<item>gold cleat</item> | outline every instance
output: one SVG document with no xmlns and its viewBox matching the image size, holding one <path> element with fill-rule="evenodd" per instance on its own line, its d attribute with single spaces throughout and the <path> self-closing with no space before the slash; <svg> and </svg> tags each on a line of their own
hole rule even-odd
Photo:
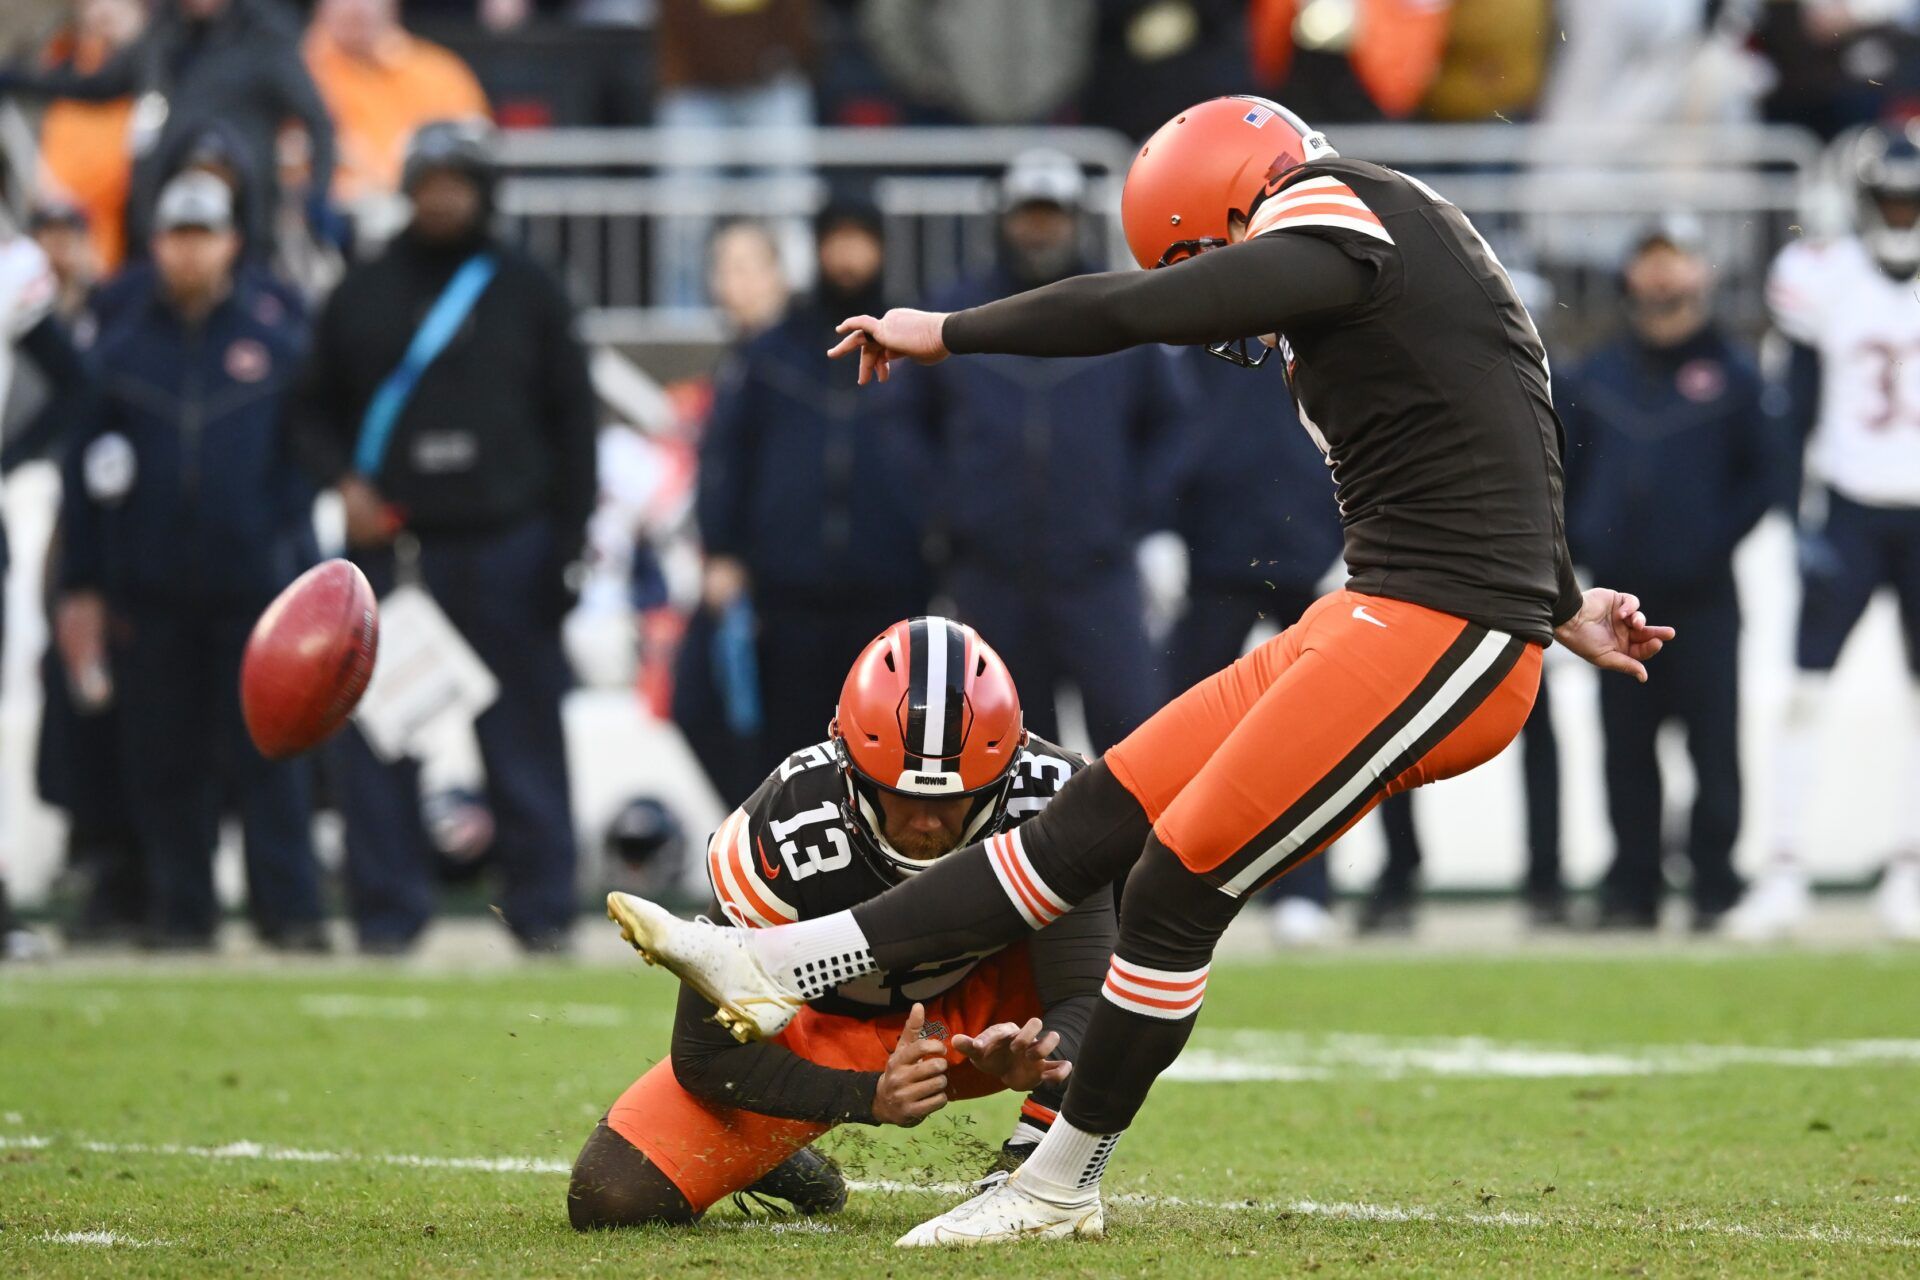
<svg viewBox="0 0 1920 1280">
<path fill-rule="evenodd" d="M 805 1003 L 802 997 L 769 973 L 749 948 L 743 930 L 679 918 L 657 904 L 630 894 L 611 892 L 607 899 L 608 917 L 619 926 L 622 936 L 649 965 L 664 966 L 715 1007 L 714 1020 L 742 1044 L 770 1038 L 781 1033 Z"/>
</svg>

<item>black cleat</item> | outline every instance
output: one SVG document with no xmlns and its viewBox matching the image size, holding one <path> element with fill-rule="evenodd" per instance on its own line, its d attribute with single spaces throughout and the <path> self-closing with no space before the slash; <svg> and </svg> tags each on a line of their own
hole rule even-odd
<svg viewBox="0 0 1920 1280">
<path fill-rule="evenodd" d="M 1037 1148 L 1037 1143 L 1007 1141 L 999 1150 L 983 1175 L 972 1184 L 976 1192 L 985 1192 L 1006 1181 L 1009 1176 L 1024 1164 Z"/>
<path fill-rule="evenodd" d="M 835 1214 L 844 1209 L 848 1196 L 847 1183 L 837 1163 L 830 1157 L 808 1147 L 797 1151 L 785 1161 L 735 1196 L 735 1202 L 745 1212 L 750 1212 L 749 1200 L 763 1209 L 781 1212 L 767 1201 L 785 1201 L 796 1214 L 809 1217 Z"/>
<path fill-rule="evenodd" d="M 1404 936 L 1412 934 L 1415 926 L 1417 891 L 1412 884 L 1380 884 L 1362 904 L 1356 922 L 1356 932 L 1363 936 Z"/>
</svg>

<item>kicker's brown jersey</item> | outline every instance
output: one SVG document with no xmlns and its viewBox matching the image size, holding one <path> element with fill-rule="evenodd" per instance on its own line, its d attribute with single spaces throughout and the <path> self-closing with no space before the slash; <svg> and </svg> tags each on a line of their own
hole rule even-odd
<svg viewBox="0 0 1920 1280">
<path fill-rule="evenodd" d="M 1463 213 L 1424 185 L 1398 172 L 1363 162 L 1329 158 L 1302 166 L 1255 211 L 1247 240 L 1156 270 L 1080 277 L 947 317 L 943 336 L 951 351 L 1091 356 L 1141 342 L 1204 343 L 1278 332 L 1299 414 L 1328 456 L 1342 515 L 1351 590 L 1411 601 L 1544 644 L 1580 604 L 1563 535 L 1561 429 L 1552 407 L 1545 349 L 1503 269 Z"/>
<path fill-rule="evenodd" d="M 868 900 L 895 884 L 868 835 L 847 817 L 845 784 L 828 742 L 794 752 L 714 833 L 708 847 L 708 875 L 722 914 L 741 927 L 765 927 L 833 914 Z M 932 999 L 958 985 L 989 952 L 979 952 L 895 972 L 871 973 L 810 1002 L 821 1012 L 873 1018 Z M 1073 752 L 1033 737 L 1015 761 L 1007 802 L 998 826 L 975 834 L 977 840 L 1008 830 L 1043 808 L 1087 761 Z M 1035 968 L 1045 964 L 1045 932 L 1035 938 Z M 1100 974 L 1090 969 L 1085 983 L 1089 994 L 1097 988 Z M 1111 914 L 1110 901 L 1096 907 Z"/>
</svg>

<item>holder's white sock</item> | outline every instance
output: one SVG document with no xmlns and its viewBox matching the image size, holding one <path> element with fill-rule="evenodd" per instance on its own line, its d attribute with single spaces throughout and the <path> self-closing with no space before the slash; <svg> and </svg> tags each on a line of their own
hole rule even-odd
<svg viewBox="0 0 1920 1280">
<path fill-rule="evenodd" d="M 877 970 L 868 941 L 849 910 L 774 928 L 748 931 L 748 944 L 764 967 L 805 999 L 812 1000 L 841 984 Z"/>
<path fill-rule="evenodd" d="M 1092 1133 L 1079 1129 L 1062 1117 L 1055 1120 L 1035 1151 L 1018 1171 L 1017 1178 L 1021 1189 L 1051 1203 L 1070 1205 L 1085 1203 L 1098 1195 L 1102 1176 L 1109 1158 L 1121 1135 Z"/>
</svg>

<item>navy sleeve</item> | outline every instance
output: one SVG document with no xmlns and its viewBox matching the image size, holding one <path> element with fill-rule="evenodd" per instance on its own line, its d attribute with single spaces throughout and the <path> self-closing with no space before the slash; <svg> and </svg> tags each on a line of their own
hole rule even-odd
<svg viewBox="0 0 1920 1280">
<path fill-rule="evenodd" d="M 696 516 L 703 547 L 709 555 L 744 557 L 749 539 L 751 449 L 755 428 L 754 382 L 744 353 L 734 352 L 717 372 L 715 399 L 700 449 L 696 502 Z"/>
<path fill-rule="evenodd" d="M 1110 887 L 1103 887 L 1053 923 L 1032 936 L 1028 947 L 1045 1029 L 1060 1032 L 1061 1039 L 1053 1056 L 1073 1062 L 1094 1009 L 1117 937 L 1116 914 Z M 1035 1101 L 1057 1112 L 1063 1103 L 1065 1083 L 1034 1090 Z"/>
<path fill-rule="evenodd" d="M 64 326 L 55 316 L 47 315 L 17 341 L 17 350 L 38 368 L 48 384 L 49 396 L 14 438 L 0 450 L 0 474 L 9 473 L 24 462 L 48 453 L 56 444 L 64 430 L 84 412 L 91 381 L 85 361 L 72 342 Z"/>
</svg>

